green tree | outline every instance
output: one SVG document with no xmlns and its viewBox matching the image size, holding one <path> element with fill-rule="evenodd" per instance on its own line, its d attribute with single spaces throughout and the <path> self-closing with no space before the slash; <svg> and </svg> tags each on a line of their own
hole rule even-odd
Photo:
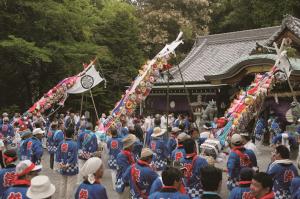
<svg viewBox="0 0 300 199">
<path fill-rule="evenodd" d="M 215 0 L 212 4 L 213 13 L 211 22 L 209 26 L 210 33 L 218 33 L 236 31 L 257 28 L 279 25 L 281 24 L 281 22 L 285 15 L 289 14 L 299 18 L 300 14 L 298 10 L 300 9 L 300 2 L 292 0 L 240 0 Z"/>
<path fill-rule="evenodd" d="M 142 62 L 143 58 L 139 43 L 139 30 L 134 8 L 129 4 L 113 0 L 21 0 L 0 0 L 0 67 L 1 71 L 0 78 L 0 89 L 2 93 L 0 100 L 0 106 L 7 107 L 15 104 L 20 107 L 20 111 L 24 111 L 29 107 L 45 93 L 65 77 L 76 74 L 82 70 L 82 65 L 97 57 L 105 75 L 108 81 L 108 88 L 98 87 L 93 90 L 98 108 L 106 112 L 111 107 L 125 89 L 125 84 L 129 84 L 131 79 L 136 73 L 136 69 Z M 81 97 L 75 95 L 70 97 L 71 101 L 66 104 L 66 108 L 71 107 L 78 107 Z M 91 108 L 91 101 L 87 107 Z"/>
<path fill-rule="evenodd" d="M 179 31 L 183 31 L 185 44 L 178 50 L 179 54 L 189 52 L 190 48 L 191 48 L 195 38 L 199 35 L 203 35 L 208 33 L 208 24 L 210 21 L 210 15 L 212 11 L 210 8 L 210 2 L 207 0 L 170 0 L 166 1 L 154 0 L 139 0 L 135 1 L 129 1 L 137 7 L 139 16 L 142 20 L 141 27 L 141 40 L 143 43 L 145 51 L 149 57 L 154 56 L 166 43 L 175 39 Z"/>
</svg>

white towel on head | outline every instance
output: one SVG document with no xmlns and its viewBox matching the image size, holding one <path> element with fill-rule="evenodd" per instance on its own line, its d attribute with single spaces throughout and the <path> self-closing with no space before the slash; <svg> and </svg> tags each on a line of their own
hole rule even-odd
<svg viewBox="0 0 300 199">
<path fill-rule="evenodd" d="M 92 185 L 95 181 L 95 178 L 94 173 L 96 173 L 99 168 L 100 168 L 102 164 L 102 160 L 100 158 L 96 157 L 92 157 L 87 160 L 81 169 L 81 174 L 83 177 L 87 177 L 87 179 Z"/>
</svg>

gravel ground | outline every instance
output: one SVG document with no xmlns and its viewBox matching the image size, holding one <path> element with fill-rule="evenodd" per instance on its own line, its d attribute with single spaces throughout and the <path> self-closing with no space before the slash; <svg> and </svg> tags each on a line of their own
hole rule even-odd
<svg viewBox="0 0 300 199">
<path fill-rule="evenodd" d="M 55 184 L 57 190 L 53 198 L 58 199 L 59 182 L 60 178 L 58 173 L 54 171 L 49 168 L 49 155 L 47 151 L 45 151 L 42 161 L 43 167 L 42 174 L 49 176 L 51 181 Z M 258 165 L 260 169 L 260 171 L 266 171 L 267 167 L 270 162 L 271 154 L 271 148 L 268 146 L 263 146 L 259 144 L 257 145 L 259 152 L 259 154 L 257 158 L 258 160 Z M 111 171 L 107 168 L 104 173 L 104 175 L 101 182 L 106 188 L 108 196 L 111 199 L 117 198 L 117 193 L 113 190 L 111 180 Z M 228 192 L 226 186 L 226 182 L 227 178 L 226 173 L 223 173 L 223 178 L 221 191 L 221 195 L 224 199 L 228 197 Z M 228 160 L 226 160 L 222 162 L 217 164 L 216 166 L 220 168 L 226 168 L 226 161 Z"/>
</svg>

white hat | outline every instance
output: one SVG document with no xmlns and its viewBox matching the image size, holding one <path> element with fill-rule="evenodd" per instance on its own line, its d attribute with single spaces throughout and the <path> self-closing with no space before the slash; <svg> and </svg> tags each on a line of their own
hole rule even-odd
<svg viewBox="0 0 300 199">
<path fill-rule="evenodd" d="M 182 133 L 181 133 L 177 136 L 178 142 L 182 142 L 190 138 L 192 137 L 184 132 Z"/>
<path fill-rule="evenodd" d="M 35 128 L 37 129 L 34 129 L 32 134 L 35 135 L 41 134 L 42 135 L 46 132 L 44 131 L 40 128 Z"/>
<path fill-rule="evenodd" d="M 8 115 L 9 114 L 5 112 L 1 115 L 4 117 L 7 117 Z"/>
<path fill-rule="evenodd" d="M 149 157 L 149 156 L 153 155 L 153 151 L 149 148 L 143 148 L 141 152 L 141 158 Z"/>
<path fill-rule="evenodd" d="M 137 140 L 135 135 L 131 134 L 130 134 L 127 136 L 122 140 L 123 144 L 123 148 L 125 149 L 129 147 L 135 143 L 136 141 Z"/>
<path fill-rule="evenodd" d="M 158 137 L 164 134 L 166 131 L 162 129 L 159 127 L 155 127 L 151 136 L 154 137 Z"/>
<path fill-rule="evenodd" d="M 17 166 L 16 167 L 16 175 L 19 176 L 23 176 L 33 171 L 37 171 L 42 169 L 42 165 L 36 165 L 29 160 L 25 160 L 20 162 L 19 162 Z"/>
<path fill-rule="evenodd" d="M 80 172 L 83 177 L 87 177 L 87 179 L 89 182 L 89 183 L 93 184 L 95 181 L 96 180 L 94 175 L 101 166 L 102 164 L 102 160 L 100 158 L 96 157 L 91 157 L 93 158 L 89 158 L 82 167 L 80 171 Z"/>
<path fill-rule="evenodd" d="M 300 122 L 300 118 L 299 117 L 297 121 Z"/>
<path fill-rule="evenodd" d="M 234 145 L 241 145 L 242 143 L 242 139 L 241 135 L 236 133 L 237 134 L 233 134 L 231 138 L 231 143 Z"/>
<path fill-rule="evenodd" d="M 40 199 L 47 198 L 51 196 L 55 193 L 55 187 L 50 181 L 48 176 L 40 175 L 31 179 L 31 184 L 28 190 L 27 191 L 26 196 L 32 199 Z"/>
<path fill-rule="evenodd" d="M 171 130 L 172 132 L 177 133 L 177 132 L 181 131 L 181 129 L 177 127 L 173 127 Z"/>
</svg>

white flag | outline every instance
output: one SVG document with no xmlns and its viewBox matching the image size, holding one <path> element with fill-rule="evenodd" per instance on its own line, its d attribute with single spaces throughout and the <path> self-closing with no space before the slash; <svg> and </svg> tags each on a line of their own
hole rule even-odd
<svg viewBox="0 0 300 199">
<path fill-rule="evenodd" d="M 94 65 L 90 66 L 90 67 L 79 74 L 78 73 L 78 77 L 75 83 L 71 88 L 67 90 L 67 93 L 75 94 L 77 93 L 81 93 L 86 91 L 89 90 L 103 81 L 103 77 L 102 79 L 97 70 L 96 70 Z"/>
</svg>

